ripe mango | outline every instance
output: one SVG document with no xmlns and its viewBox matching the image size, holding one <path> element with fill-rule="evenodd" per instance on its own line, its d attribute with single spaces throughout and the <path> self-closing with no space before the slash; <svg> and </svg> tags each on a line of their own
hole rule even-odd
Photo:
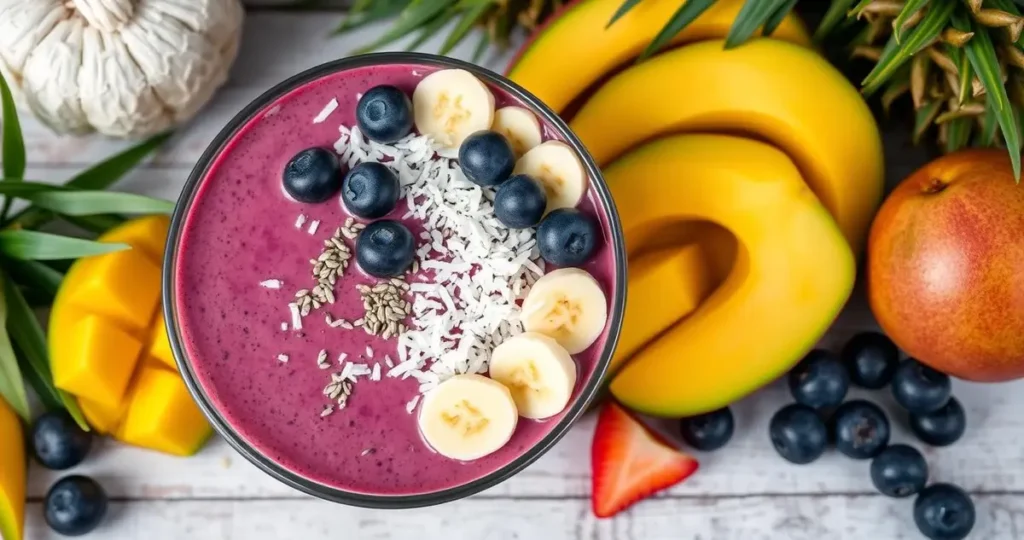
<svg viewBox="0 0 1024 540">
<path fill-rule="evenodd" d="M 25 441 L 20 420 L 4 400 L 0 397 L 0 537 L 4 540 L 19 540 L 23 539 L 26 483 L 26 468 Z"/>
<path fill-rule="evenodd" d="M 675 135 L 650 142 L 607 167 L 604 173 L 621 218 L 628 253 L 635 252 L 666 234 L 675 234 L 695 221 L 714 222 L 730 232 L 738 242 L 734 263 L 725 280 L 694 312 L 639 350 L 611 381 L 610 390 L 617 399 L 634 410 L 658 416 L 688 416 L 720 408 L 744 396 L 787 371 L 809 351 L 838 315 L 853 288 L 855 268 L 853 254 L 834 220 L 805 183 L 798 169 L 783 152 L 765 143 L 740 137 L 721 135 Z"/>
<path fill-rule="evenodd" d="M 638 57 L 657 35 L 681 4 L 680 0 L 646 0 L 637 4 L 609 28 L 608 24 L 624 0 L 577 0 L 553 17 L 522 49 L 506 71 L 508 78 L 521 85 L 558 113 L 563 113 L 568 105 L 607 75 Z M 725 37 L 746 0 L 718 0 L 672 39 L 671 46 Z M 791 14 L 786 16 L 771 37 L 810 47 L 811 40 L 806 30 L 797 17 Z"/>
<path fill-rule="evenodd" d="M 668 51 L 613 76 L 594 93 L 569 123 L 599 165 L 605 166 L 631 148 L 656 137 L 681 133 L 707 132 L 740 134 L 769 142 L 790 156 L 804 179 L 836 221 L 856 255 L 861 253 L 874 212 L 881 201 L 884 173 L 881 139 L 875 120 L 856 88 L 837 70 L 814 51 L 776 39 L 756 39 L 727 51 L 722 40 L 706 41 Z M 747 159 L 741 153 L 732 157 L 734 161 Z"/>
<path fill-rule="evenodd" d="M 160 270 L 169 222 L 165 216 L 152 216 L 133 220 L 103 235 L 99 241 L 127 243 L 132 249 L 78 260 L 69 270 L 54 302 L 49 325 L 49 349 L 55 384 L 76 396 L 87 420 L 99 433 L 110 434 L 126 443 L 177 455 L 190 455 L 199 449 L 213 431 L 192 399 L 178 373 L 166 332 L 160 304 Z"/>
</svg>

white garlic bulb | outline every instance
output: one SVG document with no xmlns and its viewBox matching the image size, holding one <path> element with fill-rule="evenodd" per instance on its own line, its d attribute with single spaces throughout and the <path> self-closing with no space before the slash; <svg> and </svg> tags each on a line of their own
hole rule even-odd
<svg viewBox="0 0 1024 540">
<path fill-rule="evenodd" d="M 235 58 L 240 40 L 243 10 L 239 0 L 0 0 L 0 69 L 20 105 L 28 108 L 43 122 L 59 133 L 85 134 L 93 130 L 112 137 L 140 137 L 154 134 L 190 119 L 225 81 Z"/>
</svg>

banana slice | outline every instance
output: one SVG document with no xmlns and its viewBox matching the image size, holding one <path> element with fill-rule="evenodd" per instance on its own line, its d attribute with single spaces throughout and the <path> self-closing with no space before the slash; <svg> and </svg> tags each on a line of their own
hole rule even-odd
<svg viewBox="0 0 1024 540">
<path fill-rule="evenodd" d="M 413 92 L 414 125 L 420 134 L 429 135 L 437 142 L 449 149 L 457 149 L 467 136 L 477 131 L 489 129 L 492 124 L 494 116 L 494 98 L 491 92 L 482 82 L 469 72 L 461 69 L 449 69 L 435 72 L 422 79 Z"/>
<path fill-rule="evenodd" d="M 568 352 L 552 338 L 535 332 L 524 332 L 505 341 L 492 352 L 489 368 L 490 377 L 509 388 L 521 417 L 532 419 L 545 419 L 561 412 L 567 404 L 575 386 L 577 375 L 576 366 Z"/>
<path fill-rule="evenodd" d="M 517 425 L 518 411 L 509 389 L 500 383 L 483 376 L 474 374 L 456 375 L 444 381 L 424 396 L 418 420 L 420 430 L 427 443 L 437 452 L 449 458 L 466 461 L 478 459 L 496 451 L 509 441 Z"/>
<path fill-rule="evenodd" d="M 562 268 L 548 273 L 536 281 L 523 302 L 521 317 L 525 331 L 544 334 L 554 339 L 571 354 L 576 354 L 588 348 L 603 332 L 607 319 L 607 299 L 598 281 L 586 271 L 576 268 Z"/>
<path fill-rule="evenodd" d="M 529 150 L 541 144 L 542 140 L 542 133 L 540 124 L 537 118 L 531 111 L 519 106 L 507 106 L 496 110 L 494 118 L 494 122 L 491 129 L 505 136 L 510 143 L 517 158 L 522 156 Z"/>
<path fill-rule="evenodd" d="M 588 187 L 588 176 L 581 161 L 572 148 L 563 142 L 554 140 L 544 142 L 528 151 L 517 161 L 513 174 L 527 174 L 537 179 L 543 184 L 546 191 L 548 203 L 546 209 L 546 213 L 559 208 L 572 208 L 578 204 Z"/>
</svg>

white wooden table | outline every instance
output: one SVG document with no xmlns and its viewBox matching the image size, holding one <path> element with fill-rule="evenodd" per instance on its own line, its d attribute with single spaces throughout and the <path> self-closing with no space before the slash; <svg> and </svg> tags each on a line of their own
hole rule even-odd
<svg viewBox="0 0 1024 540">
<path fill-rule="evenodd" d="M 216 438 L 197 457 L 178 459 L 103 441 L 86 464 L 76 470 L 99 479 L 113 499 L 107 522 L 91 537 L 107 540 L 220 540 L 415 539 L 419 540 L 568 539 L 731 539 L 786 538 L 816 540 L 920 538 L 912 521 L 912 500 L 892 500 L 874 493 L 868 474 L 868 463 L 845 459 L 833 451 L 811 466 L 787 464 L 772 451 L 766 431 L 770 415 L 790 399 L 783 384 L 777 383 L 734 405 L 738 433 L 727 447 L 714 454 L 698 455 L 702 468 L 684 484 L 645 502 L 611 520 L 595 520 L 590 511 L 590 444 L 595 418 L 587 417 L 544 457 L 513 479 L 476 497 L 439 507 L 406 511 L 371 511 L 335 505 L 307 497 L 267 477 Z M 341 38 L 327 38 L 338 13 L 288 13 L 261 11 L 248 14 L 244 43 L 231 80 L 196 121 L 182 130 L 154 161 L 122 182 L 121 189 L 175 199 L 195 160 L 231 116 L 268 87 L 304 69 L 341 56 L 379 32 L 382 26 Z M 949 449 L 924 449 L 933 479 L 957 483 L 972 492 L 979 516 L 972 538 L 1024 538 L 1024 382 L 1000 385 L 976 385 L 957 382 L 953 388 L 967 409 L 969 424 L 965 438 Z M 31 177 L 58 181 L 123 146 L 101 138 L 77 139 L 55 137 L 26 117 L 25 126 Z M 58 476 L 36 467 L 30 473 L 27 539 L 59 538 L 42 523 L 41 499 Z M 850 308 L 825 342 L 833 345 L 864 324 L 862 309 Z M 895 419 L 895 441 L 914 442 L 889 394 L 877 397 Z M 508 60 L 508 54 L 484 60 L 489 67 L 501 71 Z M 474 44 L 470 39 L 453 55 L 468 59 Z M 904 151 L 897 140 L 889 151 Z M 435 52 L 437 40 L 423 48 Z M 908 171 L 897 170 L 890 183 Z"/>
</svg>

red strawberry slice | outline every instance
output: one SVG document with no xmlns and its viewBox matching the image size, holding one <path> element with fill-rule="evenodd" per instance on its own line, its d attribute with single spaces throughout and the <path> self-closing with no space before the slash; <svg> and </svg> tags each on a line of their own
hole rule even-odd
<svg viewBox="0 0 1024 540">
<path fill-rule="evenodd" d="M 649 430 L 617 404 L 610 402 L 601 410 L 592 446 L 592 470 L 593 476 L 592 499 L 593 513 L 598 517 L 610 517 L 648 496 L 683 481 L 697 470 L 698 462 L 690 456 L 675 449 Z"/>
</svg>

